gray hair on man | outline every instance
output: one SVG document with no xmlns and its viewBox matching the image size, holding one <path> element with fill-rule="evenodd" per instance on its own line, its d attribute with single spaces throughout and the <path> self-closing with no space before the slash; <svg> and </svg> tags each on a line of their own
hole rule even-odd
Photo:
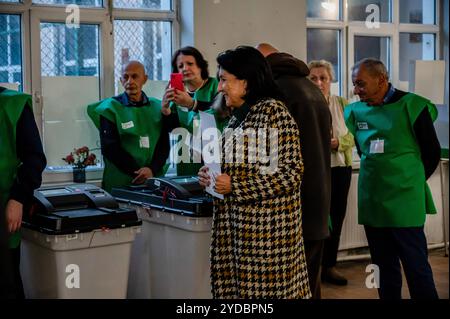
<svg viewBox="0 0 450 319">
<path fill-rule="evenodd" d="M 373 76 L 384 76 L 388 82 L 389 78 L 389 75 L 387 70 L 385 66 L 382 61 L 379 60 L 374 58 L 366 58 L 357 62 L 352 68 L 352 74 L 359 70 L 361 66 L 365 66 L 364 67 L 369 74 Z"/>
</svg>

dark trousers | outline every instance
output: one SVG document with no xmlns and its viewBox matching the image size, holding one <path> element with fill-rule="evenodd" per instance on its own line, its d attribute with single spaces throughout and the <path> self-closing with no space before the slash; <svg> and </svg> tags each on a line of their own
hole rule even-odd
<svg viewBox="0 0 450 319">
<path fill-rule="evenodd" d="M 308 276 L 310 288 L 312 295 L 312 299 L 321 299 L 320 274 L 322 259 L 323 250 L 324 244 L 324 240 L 305 240 L 305 254 L 307 266 Z"/>
<path fill-rule="evenodd" d="M 433 278 L 432 270 L 428 261 L 428 253 L 426 240 L 423 227 L 393 228 L 377 228 L 365 226 L 365 230 L 369 245 L 372 261 L 372 263 L 378 265 L 380 272 L 380 285 L 378 291 L 381 299 L 401 299 L 402 276 L 401 273 L 400 260 L 403 267 L 408 285 L 410 294 L 412 299 L 437 299 L 438 297 Z"/>
<path fill-rule="evenodd" d="M 352 167 L 333 167 L 331 170 L 331 195 L 330 216 L 332 228 L 330 232 L 330 237 L 325 240 L 323 255 L 322 266 L 325 268 L 334 267 L 336 263 L 342 227 L 346 212 L 347 206 L 347 199 L 351 181 L 352 171 Z"/>
<path fill-rule="evenodd" d="M 0 213 L 0 300 L 7 299 L 11 299 L 15 298 L 15 290 L 13 278 L 12 264 L 10 251 L 8 243 L 8 239 L 9 233 L 6 228 L 6 218 Z"/>
<path fill-rule="evenodd" d="M 24 299 L 25 297 L 24 292 L 23 285 L 20 273 L 20 244 L 17 248 L 11 249 L 10 250 L 11 261 L 12 263 L 13 268 L 12 268 L 14 283 L 14 292 L 15 298 L 20 299 Z"/>
</svg>

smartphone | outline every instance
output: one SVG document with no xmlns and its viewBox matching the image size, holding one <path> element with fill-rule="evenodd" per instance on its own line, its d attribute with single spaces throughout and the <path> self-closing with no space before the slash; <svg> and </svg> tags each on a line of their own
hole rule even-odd
<svg viewBox="0 0 450 319">
<path fill-rule="evenodd" d="M 184 91 L 183 77 L 182 73 L 171 73 L 170 80 L 170 87 L 182 91 Z"/>
</svg>

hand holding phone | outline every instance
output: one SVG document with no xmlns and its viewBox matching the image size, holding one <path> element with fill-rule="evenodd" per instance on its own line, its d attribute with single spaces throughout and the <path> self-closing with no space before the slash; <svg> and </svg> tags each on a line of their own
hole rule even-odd
<svg viewBox="0 0 450 319">
<path fill-rule="evenodd" d="M 171 73 L 170 80 L 170 87 L 182 91 L 184 91 L 183 77 L 182 73 Z"/>
</svg>

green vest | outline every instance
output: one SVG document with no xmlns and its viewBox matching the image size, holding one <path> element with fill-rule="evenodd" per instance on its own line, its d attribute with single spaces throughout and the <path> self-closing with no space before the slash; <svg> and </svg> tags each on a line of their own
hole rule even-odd
<svg viewBox="0 0 450 319">
<path fill-rule="evenodd" d="M 193 125 L 194 119 L 199 119 L 199 112 L 189 111 L 185 108 L 172 103 L 171 107 L 172 111 L 176 111 L 178 115 L 180 123 L 180 126 L 188 130 L 192 135 L 193 131 Z M 205 102 L 212 101 L 214 97 L 217 92 L 218 82 L 216 78 L 210 77 L 204 86 L 197 90 L 194 94 L 193 99 L 198 100 Z M 177 163 L 177 176 L 193 175 L 197 175 L 198 172 L 202 165 L 201 163 Z"/>
<path fill-rule="evenodd" d="M 425 179 L 425 173 L 419 147 L 416 141 L 413 126 L 417 118 L 424 109 L 428 108 L 434 122 L 437 117 L 437 109 L 429 100 L 414 94 L 408 93 L 395 103 L 388 104 L 381 106 L 369 106 L 363 102 L 356 102 L 346 107 L 345 112 L 346 124 L 358 143 L 362 152 L 358 188 L 358 219 L 360 224 L 376 227 L 419 227 L 424 225 L 426 213 L 431 214 L 437 213 L 430 191 Z M 378 145 L 382 149 L 380 141 L 384 141 L 384 152 L 375 150 Z"/>
<path fill-rule="evenodd" d="M 89 105 L 87 109 L 88 114 L 98 129 L 100 129 L 100 116 L 104 117 L 110 121 L 115 123 L 120 137 L 121 145 L 135 160 L 140 167 L 149 167 L 152 159 L 155 148 L 161 133 L 161 102 L 154 98 L 149 98 L 149 104 L 139 107 L 128 107 L 124 106 L 113 98 L 109 98 L 93 104 Z M 109 193 L 113 187 L 119 187 L 131 184 L 133 177 L 120 171 L 112 162 L 105 158 L 105 163 L 102 186 Z M 165 172 L 154 172 L 156 176 Z"/>
<path fill-rule="evenodd" d="M 21 163 L 16 153 L 16 125 L 26 105 L 32 109 L 32 100 L 30 95 L 25 94 L 10 90 L 5 90 L 0 93 L 0 210 L 4 211 L 10 194 L 10 190 L 15 180 L 18 168 Z M 18 247 L 20 243 L 20 232 L 17 232 L 9 237 L 9 247 L 14 248 Z M 0 216 L 0 218 L 5 218 L 5 216 Z"/>
</svg>

